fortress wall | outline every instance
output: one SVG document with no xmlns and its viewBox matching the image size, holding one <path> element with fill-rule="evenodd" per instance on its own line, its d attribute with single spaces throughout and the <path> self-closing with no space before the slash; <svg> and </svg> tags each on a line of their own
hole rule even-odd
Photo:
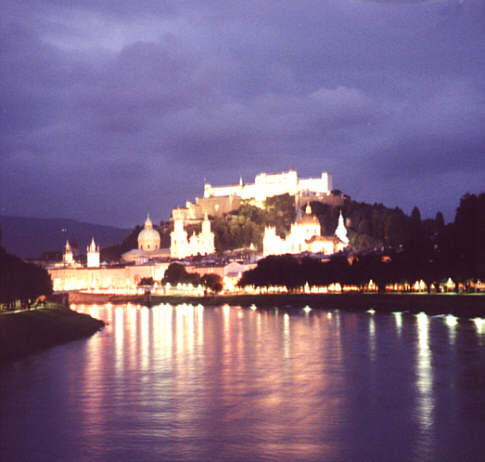
<svg viewBox="0 0 485 462">
<path fill-rule="evenodd" d="M 210 185 L 206 184 L 204 190 L 204 198 L 212 197 L 229 196 L 229 195 L 240 194 L 241 190 L 241 185 L 234 185 L 214 187 Z"/>
<path fill-rule="evenodd" d="M 187 201 L 185 209 L 181 208 L 172 209 L 172 219 L 180 218 L 187 222 L 196 222 L 203 219 L 205 213 L 212 216 L 220 216 L 235 210 L 240 207 L 240 200 L 252 200 L 255 206 L 263 206 L 263 202 L 269 197 L 285 194 L 295 195 L 299 193 L 304 195 L 305 199 L 316 200 L 336 206 L 344 204 L 342 199 L 320 199 L 328 196 L 332 188 L 332 176 L 327 172 L 323 172 L 319 178 L 311 178 L 299 179 L 296 171 L 290 170 L 286 172 L 273 174 L 261 173 L 255 176 L 255 183 L 249 184 L 220 186 L 214 187 L 207 183 L 204 188 L 204 198 L 195 198 L 195 204 Z"/>
</svg>

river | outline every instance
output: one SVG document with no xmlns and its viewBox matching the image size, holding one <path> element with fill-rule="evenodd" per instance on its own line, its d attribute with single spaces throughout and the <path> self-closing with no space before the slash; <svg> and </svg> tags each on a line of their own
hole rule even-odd
<svg viewBox="0 0 485 462">
<path fill-rule="evenodd" d="M 104 330 L 87 339 L 53 348 L 0 367 L 0 461 L 48 461 L 292 461 L 404 461 L 472 462 L 485 460 L 485 319 L 467 319 L 404 313 L 386 314 L 337 311 L 304 311 L 264 310 L 226 306 L 216 307 L 162 305 L 149 308 L 132 305 L 107 305 L 78 305 L 76 309 L 108 322 Z"/>
</svg>

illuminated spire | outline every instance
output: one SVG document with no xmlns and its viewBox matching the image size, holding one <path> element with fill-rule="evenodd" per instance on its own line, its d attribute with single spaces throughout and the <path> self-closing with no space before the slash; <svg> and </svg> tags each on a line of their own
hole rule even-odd
<svg viewBox="0 0 485 462">
<path fill-rule="evenodd" d="M 340 209 L 340 213 L 338 221 L 338 225 L 336 229 L 335 234 L 340 240 L 346 244 L 348 244 L 349 240 L 347 236 L 347 230 L 345 226 L 343 217 L 342 212 Z"/>
<path fill-rule="evenodd" d="M 90 246 L 88 247 L 88 251 L 95 252 L 97 250 L 96 245 L 94 239 L 94 237 L 92 237 L 92 240 Z"/>
</svg>

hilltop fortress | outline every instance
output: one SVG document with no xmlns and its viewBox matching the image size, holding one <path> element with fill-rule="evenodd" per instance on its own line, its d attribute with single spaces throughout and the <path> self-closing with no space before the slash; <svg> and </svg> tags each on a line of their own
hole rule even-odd
<svg viewBox="0 0 485 462">
<path fill-rule="evenodd" d="M 171 217 L 174 221 L 180 219 L 188 223 L 200 222 L 206 214 L 215 217 L 239 209 L 242 200 L 247 200 L 253 205 L 262 207 L 266 198 L 284 194 L 288 194 L 295 197 L 295 204 L 297 208 L 310 201 L 319 201 L 338 206 L 343 204 L 343 198 L 331 195 L 332 187 L 332 176 L 327 172 L 323 172 L 319 178 L 299 178 L 295 169 L 275 174 L 261 173 L 255 176 L 254 183 L 246 184 L 240 179 L 239 184 L 223 186 L 213 186 L 207 182 L 204 186 L 204 198 L 195 197 L 195 203 L 187 201 L 185 208 L 173 208 Z"/>
</svg>

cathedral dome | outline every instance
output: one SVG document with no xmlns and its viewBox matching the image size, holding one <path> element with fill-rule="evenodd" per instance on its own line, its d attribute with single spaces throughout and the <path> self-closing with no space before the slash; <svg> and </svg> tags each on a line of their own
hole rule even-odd
<svg viewBox="0 0 485 462">
<path fill-rule="evenodd" d="M 145 251 L 149 251 L 158 250 L 160 247 L 160 235 L 153 227 L 152 223 L 148 214 L 145 222 L 144 229 L 139 233 L 138 238 L 138 249 Z"/>
</svg>

